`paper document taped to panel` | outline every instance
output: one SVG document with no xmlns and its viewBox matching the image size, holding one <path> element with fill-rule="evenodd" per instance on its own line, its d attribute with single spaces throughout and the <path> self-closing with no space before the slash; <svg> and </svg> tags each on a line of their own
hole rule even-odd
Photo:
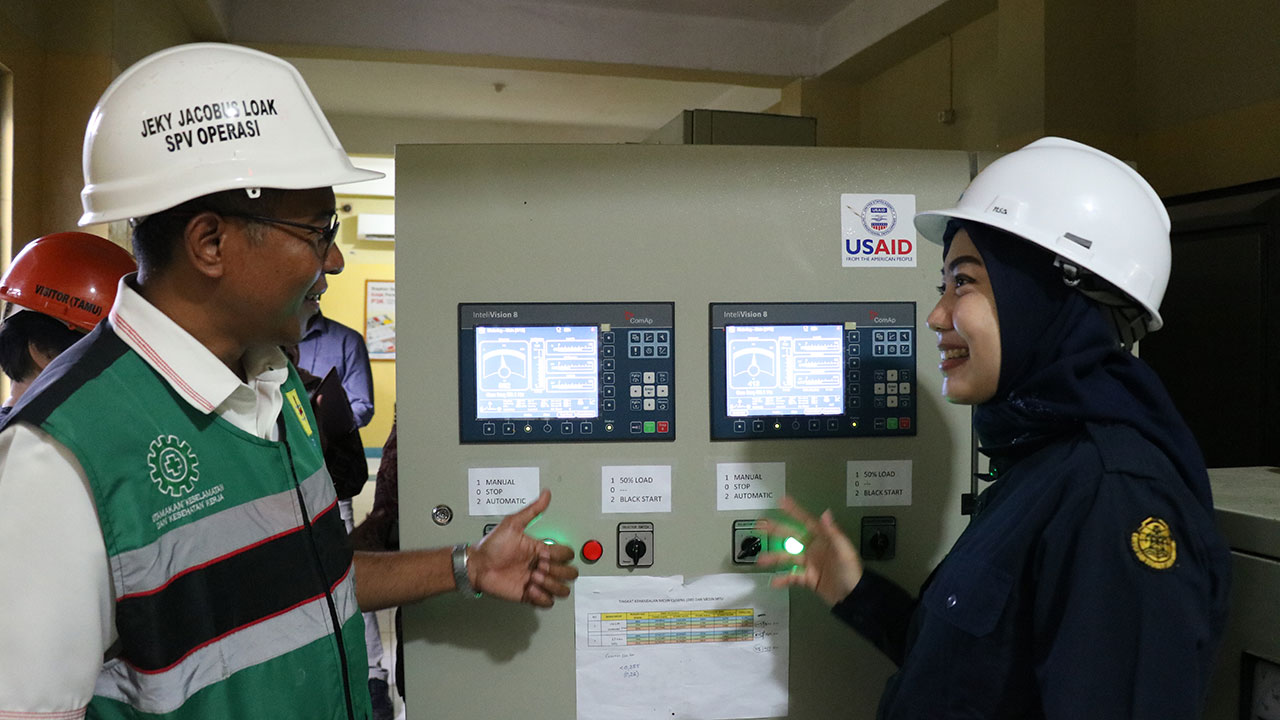
<svg viewBox="0 0 1280 720">
<path fill-rule="evenodd" d="M 617 718 L 698 718 L 710 720 L 786 716 L 788 711 L 789 593 L 769 588 L 769 574 L 719 574 L 700 577 L 685 583 L 683 577 L 580 577 L 574 587 L 577 679 L 577 716 L 579 720 L 613 720 Z"/>
</svg>

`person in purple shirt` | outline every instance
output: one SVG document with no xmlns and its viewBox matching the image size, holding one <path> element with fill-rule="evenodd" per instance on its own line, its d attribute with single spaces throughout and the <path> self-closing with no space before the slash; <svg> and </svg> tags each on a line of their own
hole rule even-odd
<svg viewBox="0 0 1280 720">
<path fill-rule="evenodd" d="M 349 401 L 358 429 L 367 426 L 374 414 L 373 384 L 369 356 L 363 336 L 355 330 L 324 316 L 322 312 L 318 312 L 310 321 L 306 332 L 298 345 L 299 367 L 322 379 L 332 367 L 336 369 Z"/>
</svg>

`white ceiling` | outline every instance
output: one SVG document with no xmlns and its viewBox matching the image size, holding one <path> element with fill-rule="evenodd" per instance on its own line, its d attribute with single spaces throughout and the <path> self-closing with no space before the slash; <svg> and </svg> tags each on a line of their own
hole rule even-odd
<svg viewBox="0 0 1280 720">
<path fill-rule="evenodd" d="M 209 37 L 262 47 L 295 63 L 328 114 L 344 116 L 337 130 L 393 124 L 400 129 L 418 120 L 424 129 L 413 142 L 429 141 L 430 128 L 470 126 L 467 140 L 496 142 L 546 141 L 632 142 L 645 137 L 685 109 L 706 108 L 759 112 L 776 105 L 787 82 L 823 73 L 923 15 L 949 3 L 971 3 L 976 0 L 373 0 L 175 0 L 193 25 Z M 549 136 L 548 127 L 564 128 Z"/>
</svg>

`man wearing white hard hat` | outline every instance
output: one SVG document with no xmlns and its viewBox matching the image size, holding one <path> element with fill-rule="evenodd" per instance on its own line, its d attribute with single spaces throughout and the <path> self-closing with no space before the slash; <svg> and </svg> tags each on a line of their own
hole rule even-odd
<svg viewBox="0 0 1280 720">
<path fill-rule="evenodd" d="M 804 527 L 808 542 L 798 561 L 780 552 L 761 557 L 761 564 L 800 566 L 774 580 L 775 586 L 806 586 L 899 666 L 880 698 L 878 718 L 1017 718 L 1190 720 L 1201 717 L 1215 651 L 1224 631 L 1230 558 L 1214 523 L 1209 479 L 1197 444 L 1155 374 L 1125 348 L 1163 323 L 1158 310 L 1170 272 L 1169 218 L 1153 189 L 1132 168 L 1093 148 L 1061 138 L 1044 138 L 997 160 L 974 179 L 955 208 L 918 214 L 920 234 L 944 246 L 940 299 L 926 321 L 937 336 L 944 398 L 974 407 L 974 428 L 991 463 L 987 488 L 977 497 L 971 522 L 916 597 L 862 564 L 857 551 L 827 513 L 815 517 L 788 498 L 781 508 Z M 776 533 L 787 526 L 775 521 L 765 525 Z"/>
<path fill-rule="evenodd" d="M 568 594 L 573 552 L 529 538 L 523 528 L 550 503 L 547 492 L 475 545 L 381 554 L 351 553 L 338 512 L 304 387 L 278 347 L 297 343 L 332 274 L 343 269 L 332 185 L 379 177 L 352 166 L 296 69 L 271 55 L 230 45 L 200 44 L 174 47 L 141 60 L 113 82 L 96 106 L 85 136 L 82 224 L 130 219 L 139 272 L 125 279 L 106 323 L 50 365 L 0 427 L 0 531 L 5 555 L 45 554 L 46 570 L 6 573 L 4 582 L 24 595 L 8 596 L 0 630 L 0 717 L 332 718 L 363 719 L 370 715 L 361 609 L 374 611 L 454 590 L 547 607 Z"/>
</svg>

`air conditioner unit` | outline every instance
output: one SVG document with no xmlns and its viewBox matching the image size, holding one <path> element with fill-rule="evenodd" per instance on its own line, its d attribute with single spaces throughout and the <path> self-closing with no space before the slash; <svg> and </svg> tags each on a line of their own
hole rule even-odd
<svg viewBox="0 0 1280 720">
<path fill-rule="evenodd" d="M 394 214 L 361 213 L 356 217 L 357 235 L 358 240 L 393 242 L 395 238 Z"/>
</svg>

